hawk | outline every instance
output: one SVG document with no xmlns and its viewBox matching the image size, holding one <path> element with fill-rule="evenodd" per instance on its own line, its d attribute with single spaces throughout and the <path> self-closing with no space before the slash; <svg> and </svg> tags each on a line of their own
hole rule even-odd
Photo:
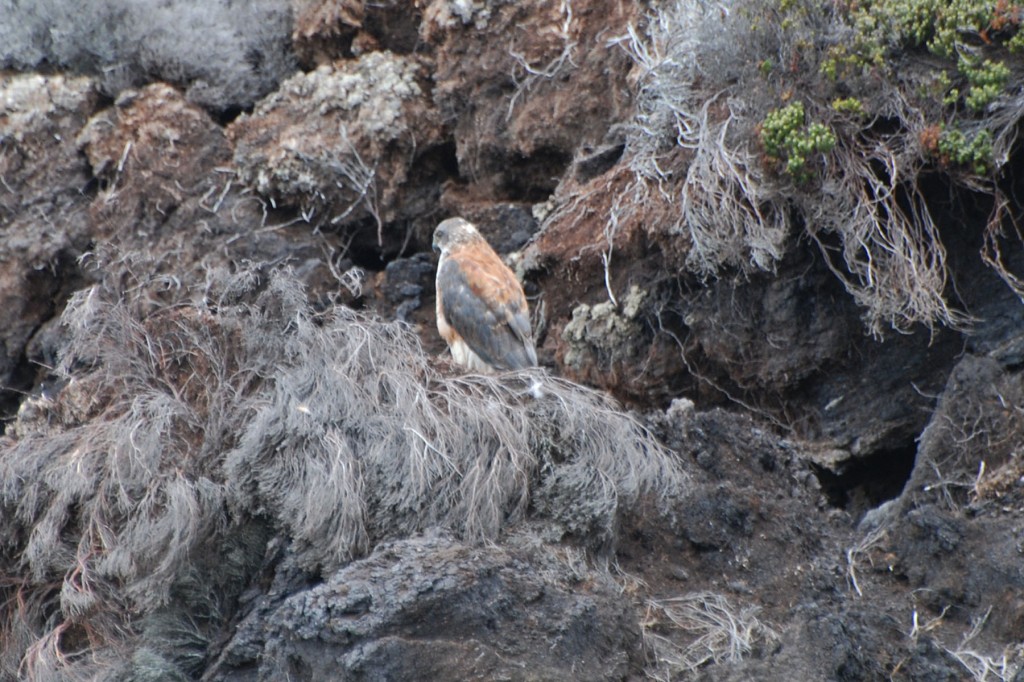
<svg viewBox="0 0 1024 682">
<path fill-rule="evenodd" d="M 438 331 L 448 344 L 455 362 L 469 370 L 483 372 L 530 367 L 538 363 L 530 325 L 528 306 L 523 289 L 513 273 L 472 224 L 461 218 L 452 218 L 439 223 L 433 235 L 433 249 L 440 253 L 436 279 L 436 314 Z"/>
</svg>

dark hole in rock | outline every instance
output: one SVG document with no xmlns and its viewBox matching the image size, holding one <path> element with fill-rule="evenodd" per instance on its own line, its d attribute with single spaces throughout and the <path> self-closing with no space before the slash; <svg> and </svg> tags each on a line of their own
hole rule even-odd
<svg viewBox="0 0 1024 682">
<path fill-rule="evenodd" d="M 437 210 L 441 182 L 448 179 L 460 179 L 456 147 L 454 142 L 445 142 L 425 150 L 417 156 L 410 170 L 405 186 L 405 201 L 409 207 L 419 207 L 414 212 L 421 216 Z M 430 244 L 424 245 L 428 251 Z"/>
<path fill-rule="evenodd" d="M 384 269 L 388 262 L 400 256 L 411 245 L 410 240 L 409 226 L 399 222 L 378 226 L 373 217 L 346 227 L 342 242 L 347 244 L 345 253 L 355 265 L 370 271 L 379 271 Z"/>
<path fill-rule="evenodd" d="M 230 106 L 222 110 L 215 112 L 214 117 L 218 124 L 223 127 L 231 123 L 244 113 L 251 113 L 253 107 Z"/>
<path fill-rule="evenodd" d="M 414 3 L 395 3 L 390 5 L 386 3 L 367 3 L 367 13 L 363 28 L 381 42 L 384 48 L 398 54 L 409 54 L 422 47 L 419 34 L 419 29 L 422 19 L 422 12 L 417 9 Z"/>
<path fill-rule="evenodd" d="M 508 200 L 535 203 L 546 200 L 556 188 L 559 179 L 572 160 L 570 155 L 561 150 L 553 148 L 537 149 L 530 157 L 521 157 L 512 161 L 502 174 L 499 195 Z"/>
<path fill-rule="evenodd" d="M 906 446 L 884 450 L 852 460 L 835 470 L 815 465 L 814 469 L 822 489 L 832 506 L 858 514 L 875 507 L 900 495 L 914 467 L 916 456 L 916 444 L 912 442 Z"/>
<path fill-rule="evenodd" d="M 10 373 L 7 383 L 0 392 L 0 435 L 4 434 L 8 425 L 16 416 L 23 400 L 29 397 L 38 369 L 23 356 Z"/>
<path fill-rule="evenodd" d="M 577 176 L 581 182 L 586 182 L 606 172 L 615 166 L 621 158 L 625 149 L 625 144 L 619 144 L 601 149 L 579 160 L 576 167 Z"/>
<path fill-rule="evenodd" d="M 417 164 L 422 164 L 432 170 L 436 169 L 440 171 L 440 175 L 447 178 L 455 178 L 459 177 L 459 170 L 456 145 L 452 142 L 445 142 L 434 147 L 424 152 L 417 160 Z"/>
</svg>

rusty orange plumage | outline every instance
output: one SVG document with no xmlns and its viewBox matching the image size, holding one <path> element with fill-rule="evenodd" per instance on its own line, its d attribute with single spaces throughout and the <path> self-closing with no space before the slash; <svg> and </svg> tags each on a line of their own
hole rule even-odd
<svg viewBox="0 0 1024 682">
<path fill-rule="evenodd" d="M 528 305 L 522 287 L 515 276 L 472 224 L 461 218 L 451 218 L 440 223 L 434 233 L 433 248 L 440 253 L 436 282 L 436 310 L 438 331 L 448 344 L 456 363 L 474 371 L 488 371 L 524 368 L 538 364 L 530 323 Z"/>
</svg>

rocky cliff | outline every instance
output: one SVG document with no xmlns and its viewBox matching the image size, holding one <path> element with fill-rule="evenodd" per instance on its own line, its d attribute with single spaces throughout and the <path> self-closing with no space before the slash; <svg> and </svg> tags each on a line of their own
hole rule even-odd
<svg viewBox="0 0 1024 682">
<path fill-rule="evenodd" d="M 613 0 L 291 0 L 172 2 L 0 3 L 0 383 L 5 417 L 0 462 L 0 680 L 582 679 L 1024 680 L 1024 252 L 1019 224 L 1022 8 L 1011 2 L 905 0 L 684 3 Z M 524 281 L 543 367 L 496 377 L 465 376 L 447 362 L 434 323 L 432 228 L 454 214 L 473 220 Z"/>
</svg>

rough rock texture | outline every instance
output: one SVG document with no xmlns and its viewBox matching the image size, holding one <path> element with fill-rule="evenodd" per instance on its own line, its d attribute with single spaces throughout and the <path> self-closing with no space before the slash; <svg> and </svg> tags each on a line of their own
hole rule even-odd
<svg viewBox="0 0 1024 682">
<path fill-rule="evenodd" d="M 108 242 L 146 262 L 132 269 L 137 276 L 151 279 L 157 287 L 180 287 L 204 280 L 206 270 L 236 262 L 287 263 L 297 268 L 306 282 L 338 285 L 330 267 L 340 274 L 347 269 L 344 262 L 334 264 L 330 246 L 307 232 L 290 231 L 287 225 L 276 224 L 279 216 L 241 184 L 231 163 L 232 148 L 223 128 L 205 111 L 190 103 L 175 89 L 161 83 L 123 92 L 111 108 L 104 109 L 89 120 L 76 139 L 100 188 L 90 207 L 90 236 L 101 245 Z"/>
<path fill-rule="evenodd" d="M 425 187 L 409 180 L 411 169 L 416 162 L 427 163 L 441 140 L 440 120 L 429 99 L 424 69 L 417 59 L 374 51 L 354 61 L 322 66 L 307 74 L 297 74 L 283 83 L 280 90 L 260 103 L 252 115 L 241 116 L 229 129 L 242 178 L 273 201 L 300 206 L 309 221 L 337 226 L 371 219 L 381 248 L 382 225 L 411 220 L 429 211 L 437 196 L 436 178 Z"/>
<path fill-rule="evenodd" d="M 607 1 L 576 5 L 538 1 L 471 3 L 436 0 L 425 8 L 420 38 L 435 47 L 434 98 L 445 120 L 453 126 L 460 176 L 479 186 L 479 191 L 494 199 L 545 200 L 577 151 L 601 144 L 629 106 L 624 74 L 629 60 L 625 53 L 608 50 L 601 41 L 609 26 L 622 26 L 637 9 L 629 4 Z"/>
<path fill-rule="evenodd" d="M 6 418 L 0 460 L 0 520 L 12 531 L 0 539 L 0 678 L 273 679 L 591 679 L 1010 680 L 1024 671 L 1024 571 L 1024 308 L 1007 273 L 1024 273 L 1021 234 L 994 221 L 998 206 L 939 159 L 920 188 L 945 247 L 946 297 L 966 317 L 958 326 L 913 327 L 872 336 L 863 306 L 849 291 L 841 234 L 779 229 L 761 251 L 728 234 L 721 268 L 697 272 L 692 267 L 702 236 L 680 221 L 690 165 L 711 162 L 670 138 L 649 159 L 636 131 L 659 125 L 639 103 L 652 78 L 641 53 L 653 5 L 617 0 L 305 0 L 256 2 L 236 28 L 241 32 L 261 10 L 270 18 L 262 31 L 222 37 L 226 2 L 208 7 L 208 32 L 190 33 L 179 65 L 166 35 L 152 64 L 128 54 L 125 72 L 90 78 L 61 74 L 62 63 L 92 69 L 118 50 L 67 60 L 58 48 L 117 46 L 95 33 L 58 45 L 35 13 L 23 30 L 11 24 L 0 0 L 0 38 L 3 64 L 28 67 L 48 58 L 50 73 L 0 73 L 0 406 Z M 494 516 L 494 544 L 472 545 L 438 530 L 420 537 L 385 526 L 321 574 L 298 558 L 299 539 L 326 556 L 338 549 L 298 537 L 308 527 L 332 529 L 335 516 L 302 493 L 344 497 L 346 520 L 371 518 L 357 500 L 381 500 L 422 482 L 413 475 L 388 490 L 337 490 L 332 475 L 368 462 L 364 452 L 329 451 L 295 460 L 309 433 L 330 432 L 336 443 L 385 444 L 367 410 L 355 425 L 334 401 L 346 359 L 334 358 L 294 385 L 288 402 L 240 403 L 284 364 L 310 355 L 282 310 L 310 304 L 307 332 L 326 326 L 331 308 L 344 305 L 409 324 L 423 343 L 349 395 L 393 404 L 392 382 L 445 348 L 434 327 L 432 228 L 451 214 L 471 219 L 525 281 L 544 367 L 554 374 L 607 391 L 641 414 L 691 483 L 669 501 L 621 490 L 598 470 L 559 460 L 562 442 L 538 444 L 550 465 L 535 473 L 482 465 L 473 471 L 496 490 L 502 470 L 515 478 L 514 514 Z M 75 328 L 59 318 L 71 295 L 96 282 L 129 302 L 138 333 L 124 335 L 125 357 L 150 380 L 141 390 L 130 374 L 99 389 L 91 374 L 117 356 L 65 356 Z M 303 490 L 234 507 L 208 491 L 246 478 L 217 461 L 241 435 L 198 438 L 227 414 L 240 421 L 262 414 L 254 433 L 284 434 L 255 443 L 273 473 Z M 263 300 L 236 319 L 262 322 L 263 337 L 245 348 L 281 356 L 234 365 L 198 342 L 230 308 Z M 164 532 L 191 552 L 182 561 L 111 557 L 114 532 L 153 519 L 192 519 Z M 404 421 L 393 462 L 438 453 L 437 471 L 451 471 L 442 443 Z M 1007 215 L 1019 214 L 1021 150 L 1015 141 L 994 179 Z M 287 270 L 306 295 L 264 300 L 274 270 Z M 90 427 L 103 434 L 116 457 L 73 446 Z M 309 429 L 310 397 L 327 396 L 334 415 Z M 739 58 L 721 34 L 722 70 L 754 68 Z M 733 111 L 724 97 L 703 110 L 709 127 Z M 451 416 L 445 394 L 432 384 L 418 396 Z M 95 480 L 110 494 L 82 527 Z M 226 291 L 213 287 L 213 271 L 237 273 L 243 282 Z M 479 423 L 500 423 L 492 401 L 480 400 Z M 42 523 L 32 514 L 50 498 L 65 501 Z M 185 403 L 191 409 L 163 423 L 161 405 Z M 384 520 L 412 513 L 397 503 L 374 511 Z M 210 375 L 232 388 L 207 401 Z M 771 198 L 732 189 L 761 211 Z M 129 579 L 159 585 L 124 597 Z M 156 458 L 139 470 L 142 435 Z M 217 65 L 195 62 L 203 55 L 231 54 Z M 516 401 L 529 399 L 517 379 L 509 381 Z M 167 485 L 145 497 L 140 479 Z M 665 93 L 674 107 L 686 91 Z"/>
<path fill-rule="evenodd" d="M 56 316 L 70 292 L 80 285 L 75 259 L 89 244 L 89 221 L 86 209 L 90 197 L 96 186 L 86 162 L 78 153 L 75 138 L 100 101 L 90 79 L 26 74 L 9 76 L 0 81 L 0 202 L 0 231 L 4 244 L 0 258 L 0 326 L 3 330 L 0 346 L 0 386 L 17 391 L 29 390 L 37 379 L 36 370 L 27 363 L 28 344 L 45 323 Z M 36 354 L 31 360 L 52 364 L 55 358 Z M 9 395 L 2 401 L 9 413 L 14 396 Z"/>
<path fill-rule="evenodd" d="M 639 631 L 628 604 L 619 597 L 617 587 L 607 576 L 559 557 L 558 551 L 547 548 L 470 548 L 446 538 L 417 538 L 380 545 L 372 557 L 352 563 L 316 586 L 287 596 L 271 591 L 242 622 L 205 680 L 337 679 L 500 679 L 537 680 L 581 678 L 596 680 L 623 680 L 630 668 L 630 658 L 638 653 Z"/>
</svg>

